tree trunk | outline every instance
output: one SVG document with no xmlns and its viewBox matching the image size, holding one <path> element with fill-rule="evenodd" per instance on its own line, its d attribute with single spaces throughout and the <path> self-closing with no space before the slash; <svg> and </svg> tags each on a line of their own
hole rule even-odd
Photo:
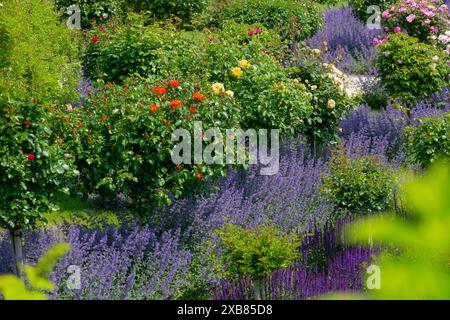
<svg viewBox="0 0 450 320">
<path fill-rule="evenodd" d="M 13 264 L 14 272 L 20 279 L 25 280 L 24 272 L 23 267 L 23 261 L 22 238 L 22 233 L 20 228 L 19 227 L 15 227 L 14 229 L 10 231 L 11 242 L 12 246 L 13 259 L 14 263 Z"/>
<path fill-rule="evenodd" d="M 253 284 L 255 293 L 255 300 L 260 300 L 264 299 L 264 294 L 263 279 L 255 279 L 257 280 L 253 280 Z"/>
</svg>

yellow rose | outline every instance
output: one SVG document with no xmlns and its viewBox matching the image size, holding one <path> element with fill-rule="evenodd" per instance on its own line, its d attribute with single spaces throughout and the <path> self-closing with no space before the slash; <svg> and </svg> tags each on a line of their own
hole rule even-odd
<svg viewBox="0 0 450 320">
<path fill-rule="evenodd" d="M 221 83 L 214 83 L 212 86 L 212 92 L 213 90 L 214 94 L 219 95 L 223 93 L 224 91 L 225 93 L 225 88 L 223 84 Z"/>
<path fill-rule="evenodd" d="M 310 51 L 312 52 L 312 53 L 316 55 L 320 55 L 321 51 L 318 49 L 314 49 Z"/>
<path fill-rule="evenodd" d="M 240 67 L 236 67 L 232 69 L 232 72 L 233 76 L 237 78 L 238 79 L 240 79 L 242 75 L 243 72 L 241 68 Z"/>
<path fill-rule="evenodd" d="M 248 60 L 243 60 L 239 61 L 239 67 L 241 67 L 243 69 L 247 69 L 251 65 Z"/>
<path fill-rule="evenodd" d="M 329 109 L 333 109 L 335 107 L 336 103 L 333 99 L 329 99 L 331 100 L 328 100 L 327 106 Z"/>
</svg>

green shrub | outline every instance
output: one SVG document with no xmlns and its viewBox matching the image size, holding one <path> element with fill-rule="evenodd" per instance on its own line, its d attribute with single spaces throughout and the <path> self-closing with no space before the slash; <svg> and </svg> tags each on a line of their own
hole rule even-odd
<svg viewBox="0 0 450 320">
<path fill-rule="evenodd" d="M 73 101 L 75 94 L 73 89 L 76 84 L 76 72 L 80 71 L 76 58 L 77 50 L 77 33 L 70 30 L 65 26 L 60 25 L 58 16 L 54 11 L 53 2 L 48 0 L 25 0 L 21 1 L 5 0 L 0 10 L 0 106 L 13 100 L 51 102 L 60 102 Z"/>
<path fill-rule="evenodd" d="M 283 39 L 302 40 L 314 34 L 321 25 L 321 13 L 316 3 L 308 0 L 269 0 L 265 1 L 253 0 L 234 0 L 224 9 L 223 16 L 223 20 L 234 20 L 240 23 L 252 24 L 261 23 L 267 28 L 277 30 Z"/>
<path fill-rule="evenodd" d="M 252 36 L 247 35 L 249 26 L 255 29 L 258 26 L 241 25 L 230 21 L 224 29 L 208 35 L 197 32 L 175 32 L 155 26 L 141 27 L 135 24 L 116 30 L 104 30 L 105 36 L 97 43 L 91 43 L 87 52 L 87 60 L 92 61 L 89 70 L 100 78 L 110 81 L 125 79 L 129 74 L 135 74 L 153 81 L 170 78 L 182 78 L 197 82 L 222 83 L 227 91 L 233 91 L 235 104 L 239 106 L 239 125 L 243 128 L 278 128 L 287 133 L 301 132 L 304 128 L 306 120 L 311 113 L 310 97 L 304 87 L 290 79 L 287 70 L 272 54 L 276 52 L 282 55 L 284 49 L 278 35 L 260 26 L 260 34 Z M 239 78 L 233 75 L 233 70 L 240 72 Z"/>
<path fill-rule="evenodd" d="M 208 4 L 208 0 L 132 0 L 127 2 L 129 6 L 138 12 L 149 12 L 153 16 L 159 19 L 165 19 L 173 15 L 181 18 L 188 21 L 190 20 L 193 14 L 200 13 L 207 8 Z"/>
<path fill-rule="evenodd" d="M 374 14 L 374 11 L 369 11 L 370 13 L 367 12 L 369 7 L 372 6 L 378 6 L 381 11 L 381 12 L 390 7 L 394 2 L 395 4 L 396 0 L 349 0 L 349 4 L 352 8 L 353 14 L 358 18 L 364 23 L 366 23 L 370 17 Z"/>
<path fill-rule="evenodd" d="M 233 224 L 225 225 L 222 229 L 218 229 L 216 233 L 219 238 L 219 243 L 212 245 L 212 258 L 216 263 L 218 269 L 223 271 L 226 277 L 233 279 L 250 275 L 252 279 L 262 279 L 265 275 L 281 268 L 287 267 L 299 258 L 300 253 L 298 249 L 301 243 L 297 235 L 293 234 L 287 234 L 279 229 L 274 225 L 270 223 L 266 223 L 262 225 L 248 230 Z"/>
<path fill-rule="evenodd" d="M 58 192 L 69 192 L 70 180 L 79 174 L 74 168 L 72 156 L 66 153 L 65 147 L 60 140 L 52 140 L 52 131 L 53 119 L 49 117 L 47 108 L 41 105 L 28 103 L 22 104 L 7 105 L 0 109 L 0 227 L 10 230 L 19 230 L 23 228 L 34 228 L 40 221 L 45 220 L 45 214 L 55 208 L 55 200 L 54 195 Z"/>
<path fill-rule="evenodd" d="M 439 158 L 443 156 L 450 157 L 450 113 L 448 113 L 438 118 L 427 118 L 420 120 L 420 124 L 416 127 L 411 126 L 406 128 L 405 131 L 407 138 L 407 142 L 405 146 L 405 153 L 410 157 L 411 161 L 425 167 L 436 161 Z"/>
<path fill-rule="evenodd" d="M 450 68 L 446 63 L 446 56 L 442 51 L 421 42 L 417 39 L 401 33 L 389 35 L 387 42 L 381 44 L 377 47 L 378 55 L 376 63 L 379 69 L 382 82 L 392 98 L 401 100 L 411 105 L 419 98 L 440 91 L 442 87 L 448 84 L 448 75 Z"/>
<path fill-rule="evenodd" d="M 333 155 L 329 165 L 329 172 L 323 176 L 321 190 L 339 209 L 347 211 L 353 214 L 364 214 L 370 212 L 377 212 L 388 208 L 391 204 L 395 184 L 392 171 L 387 165 L 385 165 L 375 157 L 371 156 L 362 156 L 358 158 L 351 158 L 340 150 Z"/>
</svg>

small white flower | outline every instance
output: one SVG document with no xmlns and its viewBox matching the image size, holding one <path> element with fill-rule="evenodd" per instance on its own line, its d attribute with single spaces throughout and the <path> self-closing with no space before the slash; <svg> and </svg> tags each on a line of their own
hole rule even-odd
<svg viewBox="0 0 450 320">
<path fill-rule="evenodd" d="M 438 62 L 439 61 L 439 57 L 436 55 L 432 57 L 432 59 L 434 62 Z"/>
<path fill-rule="evenodd" d="M 107 13 L 103 13 L 102 15 L 103 19 L 107 19 L 109 17 Z"/>
<path fill-rule="evenodd" d="M 235 97 L 234 96 L 234 92 L 230 90 L 229 90 L 225 92 L 225 95 L 231 98 Z"/>
</svg>

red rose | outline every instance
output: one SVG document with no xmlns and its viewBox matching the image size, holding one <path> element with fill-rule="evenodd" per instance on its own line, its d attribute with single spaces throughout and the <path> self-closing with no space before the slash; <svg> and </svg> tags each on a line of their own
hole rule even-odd
<svg viewBox="0 0 450 320">
<path fill-rule="evenodd" d="M 82 121 L 78 121 L 77 124 L 79 127 L 83 126 L 83 122 Z"/>
<path fill-rule="evenodd" d="M 29 127 L 31 124 L 31 122 L 27 120 L 24 122 L 24 123 L 26 127 Z"/>
<path fill-rule="evenodd" d="M 193 98 L 200 102 L 203 102 L 205 99 L 204 95 L 203 95 L 200 93 L 194 93 L 193 96 Z"/>
<path fill-rule="evenodd" d="M 197 173 L 197 178 L 200 182 L 203 178 L 203 174 L 201 173 Z"/>
<path fill-rule="evenodd" d="M 186 121 L 189 121 L 191 117 L 188 115 L 185 117 Z"/>
<path fill-rule="evenodd" d="M 174 88 L 178 87 L 180 84 L 181 83 L 177 80 L 169 80 L 169 84 Z"/>
<path fill-rule="evenodd" d="M 159 108 L 156 104 L 152 104 L 150 107 L 150 110 L 154 112 L 158 110 Z"/>
<path fill-rule="evenodd" d="M 99 28 L 97 28 L 101 31 L 104 31 L 105 29 L 105 27 L 103 26 L 99 26 Z"/>
<path fill-rule="evenodd" d="M 104 115 L 101 116 L 102 121 L 104 121 L 108 118 Z"/>
<path fill-rule="evenodd" d="M 165 94 L 167 90 L 166 89 L 166 88 L 158 86 L 158 87 L 155 88 L 154 91 L 156 94 L 161 95 Z"/>
<path fill-rule="evenodd" d="M 93 36 L 92 38 L 91 36 L 91 41 L 95 43 L 99 42 L 100 40 L 98 36 Z"/>
<path fill-rule="evenodd" d="M 182 106 L 182 102 L 178 100 L 173 100 L 172 102 L 171 100 L 170 107 L 174 109 L 178 107 L 181 107 Z"/>
<path fill-rule="evenodd" d="M 190 112 L 191 114 L 196 113 L 196 108 L 192 107 L 191 109 L 190 107 Z"/>
<path fill-rule="evenodd" d="M 33 153 L 29 153 L 27 157 L 29 161 L 34 161 L 35 159 L 35 157 Z"/>
</svg>

